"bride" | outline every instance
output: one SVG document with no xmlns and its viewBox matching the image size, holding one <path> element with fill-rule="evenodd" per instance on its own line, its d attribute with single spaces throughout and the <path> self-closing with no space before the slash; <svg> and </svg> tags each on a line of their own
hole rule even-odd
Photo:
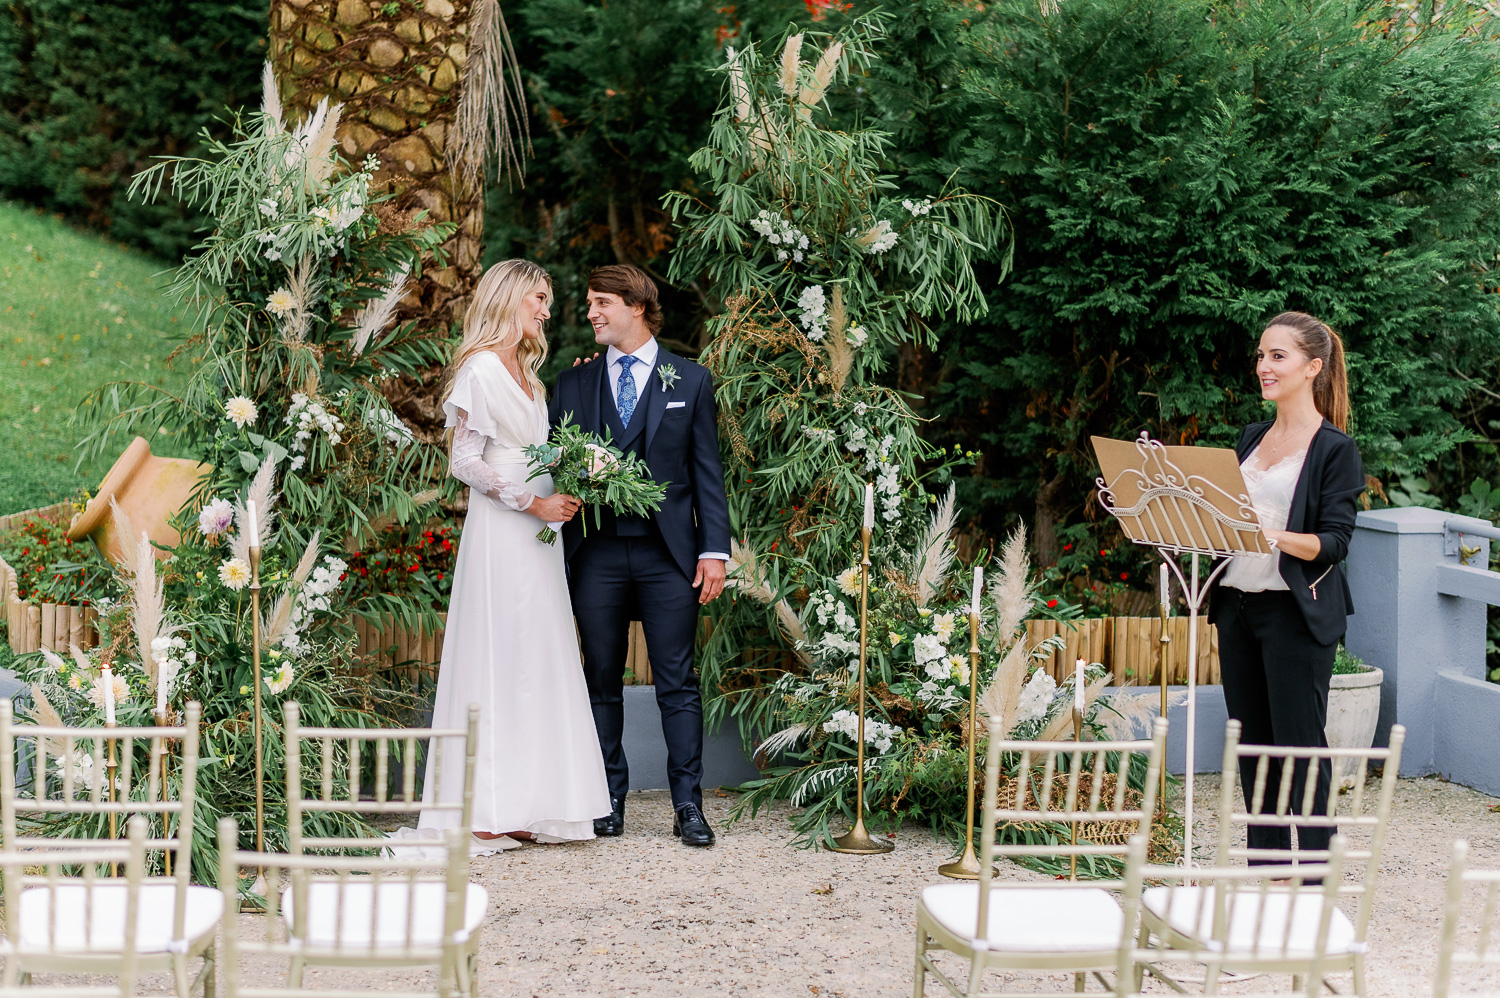
<svg viewBox="0 0 1500 998">
<path fill-rule="evenodd" d="M 529 468 L 522 447 L 544 442 L 549 432 L 544 390 L 537 373 L 548 352 L 543 330 L 552 298 L 550 278 L 542 268 L 521 259 L 493 265 L 481 278 L 465 317 L 443 408 L 453 434 L 449 473 L 471 486 L 467 517 L 458 549 L 432 724 L 437 728 L 464 728 L 469 703 L 480 704 L 472 833 L 500 848 L 515 848 L 517 838 L 553 842 L 594 838 L 592 819 L 611 813 L 605 773 L 580 661 L 561 545 L 548 545 L 535 537 L 542 524 L 569 521 L 581 504 L 574 496 L 554 494 L 550 475 L 526 481 Z M 462 753 L 445 753 L 441 787 L 463 787 Z M 454 812 L 423 811 L 420 829 L 454 824 Z M 433 758 L 429 755 L 426 786 L 434 787 Z"/>
</svg>

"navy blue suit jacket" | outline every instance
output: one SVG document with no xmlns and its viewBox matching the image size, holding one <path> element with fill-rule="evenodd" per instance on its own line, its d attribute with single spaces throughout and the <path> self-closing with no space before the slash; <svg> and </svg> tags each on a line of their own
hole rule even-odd
<svg viewBox="0 0 1500 998">
<path fill-rule="evenodd" d="M 730 552 L 730 522 L 716 428 L 716 407 L 712 379 L 706 368 L 671 353 L 659 346 L 655 369 L 640 378 L 640 405 L 646 407 L 645 459 L 653 480 L 668 483 L 664 500 L 653 517 L 670 554 L 690 580 L 695 574 L 700 552 Z M 602 406 L 610 398 L 606 362 L 603 357 L 561 372 L 548 411 L 554 427 L 567 415 L 582 428 L 603 437 L 606 426 Z M 580 520 L 589 514 L 586 509 L 563 527 L 565 557 L 571 560 L 585 539 Z M 665 391 L 657 370 L 669 363 L 679 376 L 673 387 Z"/>
</svg>

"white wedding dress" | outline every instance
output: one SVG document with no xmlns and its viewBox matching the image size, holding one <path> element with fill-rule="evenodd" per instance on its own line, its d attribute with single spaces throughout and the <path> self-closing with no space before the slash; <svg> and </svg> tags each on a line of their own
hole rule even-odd
<svg viewBox="0 0 1500 998">
<path fill-rule="evenodd" d="M 496 355 L 486 350 L 465 362 L 443 407 L 453 435 L 450 473 L 471 486 L 467 516 L 458 549 L 432 723 L 435 728 L 464 728 L 470 702 L 480 706 L 472 831 L 500 833 L 525 830 L 544 841 L 593 839 L 592 820 L 610 813 L 605 772 L 581 665 L 560 540 L 552 546 L 535 538 L 543 522 L 523 512 L 535 497 L 553 493 L 550 475 L 526 481 L 529 468 L 522 447 L 545 442 L 549 425 L 543 400 L 529 398 Z M 453 751 L 443 753 L 442 799 L 458 800 L 465 760 Z M 455 812 L 423 811 L 418 829 L 440 829 L 455 824 Z M 429 756 L 426 785 L 432 788 L 434 761 Z"/>
</svg>

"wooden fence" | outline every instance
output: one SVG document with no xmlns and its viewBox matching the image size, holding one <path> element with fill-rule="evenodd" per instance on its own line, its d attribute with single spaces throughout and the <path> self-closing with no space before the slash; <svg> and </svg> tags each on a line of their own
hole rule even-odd
<svg viewBox="0 0 1500 998">
<path fill-rule="evenodd" d="M 1071 674 L 1077 657 L 1104 664 L 1114 675 L 1114 684 L 1155 685 L 1159 679 L 1159 639 L 1161 635 L 1161 620 L 1156 617 L 1111 617 L 1078 620 L 1068 623 L 1044 620 L 1027 621 L 1027 637 L 1032 644 L 1053 636 L 1062 636 L 1065 648 L 1044 661 L 1049 672 L 1059 681 Z M 1186 684 L 1188 676 L 1188 617 L 1173 617 L 1168 620 L 1169 636 L 1167 670 L 1169 684 Z M 1200 616 L 1196 683 L 1217 685 L 1220 681 L 1217 630 Z"/>
<path fill-rule="evenodd" d="M 99 643 L 95 623 L 98 613 L 91 607 L 62 604 L 32 604 L 19 599 L 17 574 L 9 564 L 0 558 L 0 605 L 3 609 L 9 645 L 14 653 L 21 654 L 46 649 L 65 655 L 70 644 L 89 649 Z M 73 506 L 65 502 L 48 507 L 11 514 L 0 518 L 0 534 L 6 533 L 28 519 L 39 518 L 60 521 L 72 514 Z"/>
<path fill-rule="evenodd" d="M 1044 620 L 1027 621 L 1027 637 L 1031 645 L 1053 636 L 1062 636 L 1064 648 L 1043 661 L 1050 673 L 1060 681 L 1070 675 L 1077 657 L 1104 664 L 1114 675 L 1116 684 L 1154 685 L 1158 682 L 1159 617 L 1118 617 L 1083 619 L 1070 624 Z M 98 644 L 94 608 L 52 604 L 33 605 L 17 598 L 16 572 L 0 558 L 0 598 L 12 651 L 19 654 L 47 648 L 64 654 L 71 643 L 87 649 Z M 374 654 L 378 663 L 388 666 L 406 664 L 435 678 L 443 647 L 444 630 L 414 634 L 394 625 L 381 627 L 356 618 L 357 654 Z M 1172 617 L 1168 622 L 1168 677 L 1171 685 L 1187 682 L 1188 617 Z M 1200 618 L 1197 683 L 1218 684 L 1220 679 L 1216 629 Z M 625 682 L 647 685 L 653 680 L 640 622 L 631 623 Z M 58 519 L 72 514 L 69 502 L 0 517 L 0 534 L 31 517 Z"/>
</svg>

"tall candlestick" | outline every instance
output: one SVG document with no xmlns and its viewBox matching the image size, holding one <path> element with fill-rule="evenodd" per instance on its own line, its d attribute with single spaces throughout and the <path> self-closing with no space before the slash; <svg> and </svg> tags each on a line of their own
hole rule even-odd
<svg viewBox="0 0 1500 998">
<path fill-rule="evenodd" d="M 261 547 L 259 533 L 257 512 L 254 500 L 247 500 L 247 528 L 250 547 Z"/>
<path fill-rule="evenodd" d="M 1085 708 L 1085 668 L 1086 664 L 1084 658 L 1077 658 L 1075 665 L 1075 678 L 1074 707 L 1081 718 Z"/>
<path fill-rule="evenodd" d="M 974 569 L 971 599 L 970 615 L 977 618 L 980 612 L 980 603 L 983 581 L 983 567 L 976 565 Z"/>
<path fill-rule="evenodd" d="M 1159 581 L 1160 579 L 1160 602 L 1163 607 L 1169 606 L 1169 598 L 1170 594 L 1169 585 L 1169 578 L 1168 567 L 1164 561 L 1160 566 Z"/>
<path fill-rule="evenodd" d="M 106 725 L 113 728 L 116 724 L 116 708 L 115 691 L 112 672 L 110 666 L 106 664 L 102 668 L 101 674 L 102 694 L 105 712 Z"/>
<path fill-rule="evenodd" d="M 873 484 L 867 482 L 865 487 L 864 504 L 863 527 L 868 530 L 873 530 L 875 524 L 874 501 L 874 493 Z"/>
</svg>

